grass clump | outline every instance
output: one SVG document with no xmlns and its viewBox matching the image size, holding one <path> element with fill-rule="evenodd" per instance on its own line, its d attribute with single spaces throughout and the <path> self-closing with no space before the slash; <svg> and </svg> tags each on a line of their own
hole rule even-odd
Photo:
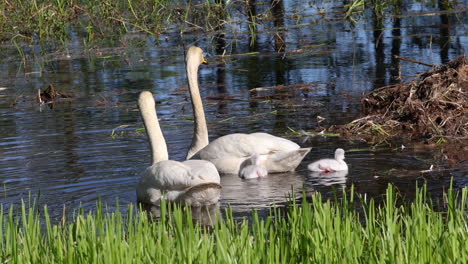
<svg viewBox="0 0 468 264">
<path fill-rule="evenodd" d="M 279 1 L 264 2 L 248 1 L 229 1 L 213 0 L 191 1 L 149 0 L 126 0 L 120 1 L 102 0 L 7 0 L 0 2 L 0 43 L 10 41 L 17 46 L 24 43 L 33 44 L 39 44 L 43 47 L 53 50 L 52 42 L 58 41 L 57 48 L 65 45 L 71 41 L 84 41 L 87 47 L 94 46 L 95 40 L 106 39 L 117 41 L 126 41 L 123 37 L 127 33 L 144 33 L 155 37 L 172 31 L 184 33 L 193 31 L 207 33 L 248 34 L 251 38 L 253 43 L 258 30 L 265 31 L 275 35 L 277 30 L 271 27 L 270 21 L 290 20 L 295 23 L 302 17 L 310 16 L 311 10 L 316 10 L 317 14 L 336 16 L 336 19 L 344 20 L 348 19 L 354 22 L 360 20 L 364 11 L 370 9 L 381 22 L 390 9 L 399 14 L 400 9 L 407 8 L 402 0 L 373 1 L 356 0 L 348 1 L 343 5 L 330 0 L 310 1 L 310 7 L 289 5 Z M 449 1 L 442 1 L 439 8 L 443 10 L 456 9 L 456 4 Z M 281 31 L 285 23 L 281 22 L 277 25 Z M 423 1 L 425 7 L 432 5 Z M 241 28 L 247 28 L 249 32 L 244 32 Z"/>
<path fill-rule="evenodd" d="M 88 41 L 98 36 L 103 37 L 113 37 L 118 38 L 121 34 L 128 31 L 137 30 L 152 34 L 158 34 L 162 29 L 162 25 L 165 21 L 170 19 L 169 7 L 171 2 L 166 0 L 116 1 L 106 0 L 101 1 L 91 0 L 56 0 L 52 1 L 40 0 L 9 0 L 0 5 L 0 40 L 7 40 L 19 38 L 27 42 L 57 40 L 63 45 L 72 38 L 76 38 L 75 34 L 85 35 Z"/>
<path fill-rule="evenodd" d="M 384 202 L 380 206 L 373 200 L 359 199 L 353 194 L 332 202 L 323 200 L 320 194 L 316 194 L 309 200 L 304 197 L 300 205 L 294 202 L 286 209 L 271 209 L 270 216 L 263 218 L 253 211 L 251 219 L 235 220 L 229 209 L 224 218 L 218 218 L 210 228 L 193 222 L 191 210 L 175 205 L 162 205 L 159 219 L 149 218 L 144 211 L 135 211 L 133 205 L 129 205 L 127 213 L 123 215 L 118 208 L 113 212 L 107 211 L 100 205 L 95 213 L 76 212 L 71 221 L 52 223 L 45 207 L 42 213 L 23 204 L 19 213 L 15 214 L 12 208 L 6 213 L 1 208 L 0 227 L 0 263 L 7 263 L 232 263 L 419 263 L 468 263 L 468 256 L 467 187 L 458 193 L 450 189 L 446 197 L 446 210 L 438 212 L 427 198 L 425 188 L 417 190 L 416 200 L 406 205 L 397 205 L 396 191 L 390 186 L 387 190 Z M 360 209 L 355 208 L 357 203 L 361 204 Z"/>
</svg>

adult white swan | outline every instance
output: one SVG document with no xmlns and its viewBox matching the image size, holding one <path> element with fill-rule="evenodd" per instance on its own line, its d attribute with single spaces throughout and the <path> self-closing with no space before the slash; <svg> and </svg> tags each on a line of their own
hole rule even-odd
<svg viewBox="0 0 468 264">
<path fill-rule="evenodd" d="M 168 153 L 166 143 L 159 124 L 155 107 L 155 102 L 151 92 L 145 91 L 140 93 L 138 103 L 145 127 L 149 142 L 152 158 L 152 165 L 146 169 L 142 177 L 137 186 L 137 197 L 140 202 L 157 205 L 162 198 L 171 201 L 181 202 L 195 206 L 201 206 L 214 204 L 218 202 L 221 188 L 220 181 L 220 177 L 218 172 L 213 164 L 204 160 L 190 160 L 182 162 L 168 160 Z"/>
<path fill-rule="evenodd" d="M 190 47 L 187 53 L 186 62 L 188 80 L 194 115 L 195 128 L 191 146 L 187 155 L 187 159 L 200 159 L 207 160 L 213 163 L 220 173 L 238 174 L 241 167 L 252 165 L 251 156 L 257 154 L 262 156 L 260 166 L 266 168 L 269 173 L 274 173 L 292 171 L 297 167 L 305 156 L 310 150 L 310 148 L 302 148 L 297 144 L 289 140 L 264 133 L 240 134 L 242 133 L 231 134 L 223 136 L 209 143 L 207 126 L 201 97 L 198 85 L 198 69 L 201 63 L 206 62 L 203 56 L 203 51 L 198 47 Z"/>
<path fill-rule="evenodd" d="M 335 150 L 335 155 L 334 159 L 321 159 L 312 163 L 309 164 L 308 167 L 309 170 L 319 172 L 328 172 L 343 171 L 347 171 L 348 167 L 345 161 L 344 162 L 345 156 L 345 152 L 343 149 L 339 148 Z"/>
</svg>

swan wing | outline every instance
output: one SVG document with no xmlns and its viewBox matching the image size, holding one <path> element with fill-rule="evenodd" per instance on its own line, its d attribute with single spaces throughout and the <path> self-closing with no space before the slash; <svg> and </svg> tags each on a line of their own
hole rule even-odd
<svg viewBox="0 0 468 264">
<path fill-rule="evenodd" d="M 292 151 L 301 148 L 297 144 L 289 140 L 264 133 L 259 133 L 245 134 L 237 133 L 223 136 L 216 139 L 197 153 L 201 159 L 208 160 L 213 160 L 227 157 L 248 158 L 254 154 L 265 155 L 276 152 L 283 151 Z"/>
<path fill-rule="evenodd" d="M 203 160 L 188 160 L 183 162 L 184 165 L 190 167 L 191 171 L 190 175 L 191 187 L 186 190 L 178 199 L 184 201 L 184 202 L 193 206 L 198 206 L 211 205 L 217 203 L 219 199 L 221 192 L 222 187 L 220 183 L 220 177 L 218 171 L 213 163 Z"/>
<path fill-rule="evenodd" d="M 220 183 L 219 175 L 214 165 L 207 161 L 201 160 L 191 160 L 182 162 L 167 160 L 155 164 L 147 169 L 143 179 L 146 183 L 151 185 L 158 189 L 170 191 L 171 190 L 183 190 L 204 183 Z"/>
<path fill-rule="evenodd" d="M 156 163 L 149 167 L 145 170 L 144 175 L 141 181 L 144 185 L 153 187 L 162 190 L 182 190 L 186 188 L 190 187 L 190 168 L 182 163 L 180 162 L 169 160 Z"/>
<path fill-rule="evenodd" d="M 215 166 L 211 162 L 204 160 L 187 160 L 181 163 L 189 168 L 190 168 L 190 185 L 193 186 L 201 184 L 212 183 L 220 184 L 220 177 L 218 172 Z"/>
<path fill-rule="evenodd" d="M 294 142 L 290 140 L 272 135 L 267 133 L 257 132 L 258 133 L 254 133 L 250 134 L 250 136 L 255 138 L 254 139 L 261 142 L 267 146 L 271 151 L 271 152 L 284 151 L 292 151 L 300 148 L 300 146 Z"/>
<path fill-rule="evenodd" d="M 259 155 L 264 158 L 260 165 L 268 170 L 268 172 L 278 172 L 293 171 L 300 163 L 305 156 L 310 150 L 310 148 L 302 148 L 297 144 L 289 140 L 271 135 L 266 133 L 257 133 L 247 134 L 238 133 L 226 135 L 216 139 L 196 154 L 193 158 L 197 158 L 210 161 L 214 164 L 220 173 L 238 174 L 239 170 L 244 162 L 249 159 L 252 155 Z"/>
</svg>

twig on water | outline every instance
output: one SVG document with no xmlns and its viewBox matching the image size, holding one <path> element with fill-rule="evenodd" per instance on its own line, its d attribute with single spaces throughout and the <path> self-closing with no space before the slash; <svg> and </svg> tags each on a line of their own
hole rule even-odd
<svg viewBox="0 0 468 264">
<path fill-rule="evenodd" d="M 437 67 L 437 65 L 427 63 L 423 62 L 408 58 L 395 55 L 394 54 L 394 58 L 401 60 L 404 60 L 410 62 L 419 64 L 431 67 Z"/>
</svg>

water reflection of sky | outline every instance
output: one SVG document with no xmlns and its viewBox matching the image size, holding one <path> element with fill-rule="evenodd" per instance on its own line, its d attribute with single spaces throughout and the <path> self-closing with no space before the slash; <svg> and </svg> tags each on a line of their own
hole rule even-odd
<svg viewBox="0 0 468 264">
<path fill-rule="evenodd" d="M 416 182 L 431 183 L 430 191 L 437 193 L 448 186 L 450 176 L 454 176 L 457 188 L 468 185 L 466 167 L 453 168 L 446 165 L 433 151 L 413 149 L 401 150 L 389 148 L 347 152 L 346 159 L 351 166 L 347 177 L 323 178 L 306 171 L 306 163 L 330 155 L 338 145 L 346 149 L 367 148 L 365 144 L 329 138 L 317 138 L 291 137 L 288 128 L 310 130 L 317 129 L 317 115 L 327 118 L 322 125 L 343 124 L 360 115 L 359 99 L 362 93 L 391 82 L 400 62 L 403 76 L 414 75 L 429 68 L 421 65 L 393 60 L 393 54 L 436 64 L 463 54 L 467 48 L 466 26 L 467 16 L 460 14 L 441 16 L 416 16 L 405 13 L 399 18 L 387 18 L 381 33 L 375 34 L 375 26 L 366 12 L 366 20 L 354 25 L 317 15 L 317 10 L 295 1 L 285 1 L 285 13 L 290 14 L 302 4 L 309 15 L 298 20 L 285 19 L 286 31 L 278 30 L 285 41 L 286 55 L 276 53 L 273 33 L 259 33 L 256 46 L 250 46 L 245 34 L 227 34 L 226 47 L 234 54 L 255 52 L 259 54 L 227 57 L 209 57 L 210 65 L 202 66 L 199 75 L 211 139 L 230 133 L 260 131 L 288 137 L 306 147 L 313 146 L 312 150 L 296 173 L 272 176 L 260 182 L 243 181 L 235 177 L 223 177 L 222 209 L 230 205 L 239 212 L 283 201 L 292 186 L 296 189 L 305 186 L 310 193 L 317 191 L 327 194 L 354 183 L 358 191 L 379 196 L 390 182 L 411 193 Z M 0 91 L 0 181 L 4 186 L 1 203 L 19 203 L 19 198 L 27 198 L 30 190 L 34 196 L 40 194 L 40 204 L 49 204 L 53 216 L 61 215 L 63 203 L 72 210 L 80 204 L 92 210 L 98 196 L 112 205 L 118 196 L 122 204 L 135 202 L 134 188 L 141 172 L 149 163 L 149 153 L 145 135 L 134 130 L 143 127 L 136 106 L 137 94 L 143 90 L 152 90 L 158 102 L 157 109 L 169 148 L 170 158 L 184 160 L 193 129 L 188 97 L 182 46 L 178 35 L 171 36 L 170 40 L 161 42 L 159 46 L 104 48 L 102 57 L 84 49 L 80 41 L 70 43 L 71 59 L 49 55 L 46 65 L 28 64 L 25 71 L 42 73 L 23 75 L 13 47 L 5 48 L 4 57 L 0 58 L 0 86 L 8 89 Z M 38 88 L 45 88 L 50 82 L 63 91 L 72 91 L 76 98 L 58 105 L 53 109 L 38 106 L 34 98 Z M 269 89 L 257 93 L 247 92 L 252 88 L 311 83 L 306 89 L 288 88 L 281 90 Z M 447 170 L 423 176 L 419 171 L 428 169 L 431 164 Z M 197 43 L 215 55 L 208 37 Z M 265 22 L 265 29 L 275 29 L 275 22 Z M 447 20 L 451 23 L 450 31 L 439 25 Z M 196 35 L 185 35 L 187 43 L 200 37 Z M 408 10 L 420 12 L 421 8 L 417 2 Z M 116 137 L 111 137 L 112 130 L 122 125 L 129 127 L 116 129 Z M 146 42 L 154 43 L 155 39 L 151 38 Z M 226 96 L 227 100 L 221 100 L 220 95 Z M 240 25 L 239 30 L 248 30 Z"/>
</svg>

